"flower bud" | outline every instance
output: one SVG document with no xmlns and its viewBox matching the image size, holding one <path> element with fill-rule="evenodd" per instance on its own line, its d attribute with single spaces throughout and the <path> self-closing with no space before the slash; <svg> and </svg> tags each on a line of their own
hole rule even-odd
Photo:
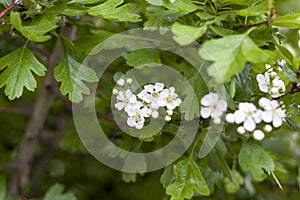
<svg viewBox="0 0 300 200">
<path fill-rule="evenodd" d="M 120 86 L 124 86 L 125 82 L 124 79 L 119 79 L 117 82 L 118 85 Z"/>
<path fill-rule="evenodd" d="M 244 127 L 242 126 L 241 126 L 237 128 L 237 132 L 240 134 L 244 134 L 246 131 Z"/>
<path fill-rule="evenodd" d="M 171 119 L 171 117 L 167 115 L 166 117 L 165 115 L 165 120 L 168 121 L 172 120 Z"/>
<path fill-rule="evenodd" d="M 272 129 L 273 129 L 271 125 L 268 124 L 264 126 L 264 131 L 268 133 L 272 131 Z"/>
<path fill-rule="evenodd" d="M 261 130 L 255 130 L 253 133 L 254 140 L 255 139 L 259 141 L 263 139 L 265 135 Z"/>
<path fill-rule="evenodd" d="M 126 78 L 126 83 L 130 85 L 132 84 L 133 80 L 132 78 L 128 78 L 127 80 Z"/>
<path fill-rule="evenodd" d="M 115 95 L 118 95 L 119 93 L 120 92 L 116 89 L 113 89 L 112 93 Z"/>
</svg>

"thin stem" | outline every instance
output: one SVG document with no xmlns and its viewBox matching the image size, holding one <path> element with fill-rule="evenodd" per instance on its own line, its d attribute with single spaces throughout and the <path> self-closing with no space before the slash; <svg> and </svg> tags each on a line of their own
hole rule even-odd
<svg viewBox="0 0 300 200">
<path fill-rule="evenodd" d="M 11 10 L 16 6 L 18 5 L 19 1 L 20 0 L 17 0 L 15 1 L 0 13 L 0 19 L 3 17 Z"/>
</svg>

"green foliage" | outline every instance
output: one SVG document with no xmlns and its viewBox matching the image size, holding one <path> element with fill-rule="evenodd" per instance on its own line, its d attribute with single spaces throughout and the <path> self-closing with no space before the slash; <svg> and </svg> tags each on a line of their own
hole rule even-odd
<svg viewBox="0 0 300 200">
<path fill-rule="evenodd" d="M 126 63 L 131 66 L 140 69 L 146 66 L 151 66 L 151 64 L 160 64 L 161 62 L 160 58 L 159 53 L 157 50 L 149 49 L 144 49 L 140 50 L 137 50 L 132 52 L 125 55 L 124 56 L 127 62 Z"/>
<path fill-rule="evenodd" d="M 208 196 L 210 192 L 210 191 L 202 174 L 197 163 L 193 160 L 194 159 L 190 157 L 184 159 L 180 161 L 175 165 L 174 164 L 173 169 L 175 176 L 175 178 L 173 182 L 166 187 L 166 193 L 170 195 L 171 195 L 171 200 L 183 200 L 186 198 L 190 199 L 191 198 L 192 198 L 194 194 L 194 190 L 198 192 L 201 195 Z M 163 180 L 163 182 L 168 182 L 168 180 Z"/>
<path fill-rule="evenodd" d="M 23 93 L 23 88 L 26 87 L 29 91 L 33 91 L 38 86 L 32 72 L 40 76 L 44 76 L 46 69 L 43 64 L 39 62 L 30 50 L 25 45 L 16 50 L 1 58 L 0 59 L 0 70 L 4 70 L 0 75 L 0 87 L 4 87 L 6 85 L 5 89 L 5 93 L 11 101 L 12 99 L 19 98 Z"/>
<path fill-rule="evenodd" d="M 93 16 L 102 17 L 108 19 L 122 22 L 127 21 L 132 22 L 136 22 L 140 21 L 140 17 L 139 15 L 130 13 L 131 12 L 135 9 L 136 5 L 132 3 L 128 3 L 124 5 L 120 5 L 125 1 L 123 0 L 109 0 L 104 3 L 94 7 L 88 10 L 88 13 Z"/>
<path fill-rule="evenodd" d="M 26 163 L 30 169 L 30 181 L 19 191 L 24 199 L 64 200 L 107 199 L 169 199 L 173 200 L 196 199 L 299 199 L 300 172 L 298 155 L 300 150 L 300 114 L 299 110 L 300 98 L 299 46 L 300 10 L 299 1 L 287 0 L 268 1 L 264 0 L 148 0 L 143 1 L 131 0 L 24 0 L 22 4 L 16 5 L 0 18 L 0 87 L 2 91 L 0 106 L 0 200 L 11 200 L 7 190 L 8 180 L 15 176 L 14 161 L 22 149 L 24 133 L 37 131 L 34 141 L 38 141 L 33 152 L 32 163 Z M 95 95 L 95 110 L 99 123 L 112 143 L 126 150 L 142 153 L 154 151 L 168 144 L 176 133 L 180 135 L 183 143 L 191 137 L 187 124 L 195 121 L 198 129 L 193 149 L 189 149 L 175 162 L 162 170 L 145 174 L 119 173 L 101 164 L 89 154 L 78 137 L 71 116 L 70 102 L 79 103 L 91 92 Z M 201 98 L 210 91 L 218 92 L 225 88 L 223 95 L 228 105 L 227 112 L 236 112 L 239 102 L 252 102 L 259 108 L 258 99 L 268 95 L 259 90 L 255 75 L 265 73 L 267 63 L 276 71 L 279 62 L 282 69 L 278 74 L 285 84 L 286 92 L 278 98 L 285 105 L 286 115 L 282 126 L 266 133 L 263 142 L 254 141 L 250 132 L 239 134 L 236 129 L 244 124 L 229 124 L 225 121 L 221 136 L 209 131 L 214 120 L 200 118 Z M 182 101 L 180 107 L 174 111 L 171 121 L 165 122 L 162 118 L 146 121 L 143 131 L 131 129 L 126 133 L 122 131 L 127 122 L 112 111 L 112 90 L 120 78 L 138 80 L 129 76 L 131 68 L 148 78 L 150 72 L 155 72 L 152 83 L 163 78 L 169 78 L 169 74 L 157 72 L 155 66 L 167 66 L 177 71 L 181 78 L 165 83 L 174 86 Z M 36 113 L 36 103 L 40 95 L 25 90 L 34 91 L 36 87 L 45 84 L 44 76 L 47 68 L 54 66 L 54 72 L 48 71 L 47 78 L 54 76 L 54 85 L 59 84 L 59 91 L 52 91 L 56 97 L 50 110 L 44 113 Z M 114 35 L 135 28 L 154 31 L 158 29 L 168 46 L 162 49 L 143 48 L 144 43 L 156 43 L 159 38 L 146 38 L 150 35 L 128 36 L 124 34 Z M 144 172 L 147 168 L 147 162 L 134 162 L 133 158 L 115 150 L 108 155 L 127 158 L 123 165 Z M 13 0 L 0 0 L 0 10 L 7 8 Z M 107 62 L 110 56 L 116 53 L 130 51 L 117 57 L 111 64 Z M 46 120 L 39 124 L 31 123 L 34 115 Z M 266 122 L 257 123 L 256 130 L 264 130 Z M 97 90 L 90 91 L 90 86 L 98 81 Z M 125 85 L 140 90 L 140 86 L 136 83 Z M 202 157 L 204 151 L 211 151 L 208 155 Z M 193 64 L 187 57 L 196 58 Z M 62 49 L 54 51 L 59 44 Z M 61 58 L 53 61 L 48 58 Z M 63 184 L 69 192 L 65 193 Z M 48 87 L 39 87 L 42 91 Z M 86 59 L 91 54 L 92 60 Z M 158 110 L 162 115 L 165 110 Z"/>
<path fill-rule="evenodd" d="M 275 166 L 273 161 L 271 157 L 260 145 L 255 142 L 251 141 L 244 143 L 242 148 L 239 154 L 239 160 L 238 158 L 239 163 L 242 168 L 251 172 L 251 174 L 255 180 L 260 181 L 264 180 L 267 176 L 266 177 L 265 171 L 269 174 L 274 171 Z"/>
<path fill-rule="evenodd" d="M 69 192 L 65 193 L 63 193 L 64 189 L 64 186 L 60 184 L 54 184 L 54 185 L 50 187 L 45 196 L 43 199 L 44 200 L 74 200 L 78 199 L 74 196 L 74 194 Z"/>
<path fill-rule="evenodd" d="M 251 62 L 256 64 L 263 63 L 267 63 L 273 58 L 271 53 L 265 50 L 260 49 L 248 36 L 249 32 L 245 32 L 247 33 L 237 35 L 229 36 L 219 39 L 208 41 L 203 44 L 203 48 L 199 49 L 199 54 L 205 59 L 215 61 L 215 63 L 208 69 L 208 73 L 218 81 L 223 82 L 227 81 L 235 74 L 241 71 L 245 66 L 246 62 Z"/>
<path fill-rule="evenodd" d="M 60 89 L 60 90 L 64 95 L 68 95 L 69 98 L 74 102 L 80 102 L 83 98 L 82 94 L 90 94 L 89 88 L 82 81 L 93 82 L 99 81 L 97 75 L 94 70 L 80 63 L 73 58 L 69 55 L 67 54 L 60 64 L 55 68 L 54 75 L 56 80 L 60 82 L 61 82 Z"/>
</svg>

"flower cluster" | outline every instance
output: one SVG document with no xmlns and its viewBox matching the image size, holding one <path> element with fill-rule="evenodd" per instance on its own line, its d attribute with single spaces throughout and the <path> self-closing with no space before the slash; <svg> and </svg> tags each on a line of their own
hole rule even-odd
<svg viewBox="0 0 300 200">
<path fill-rule="evenodd" d="M 210 93 L 206 95 L 201 99 L 201 103 L 202 107 L 200 113 L 203 118 L 206 119 L 210 117 L 212 118 L 214 123 L 218 124 L 222 121 L 221 120 L 220 118 L 227 109 L 227 102 L 222 99 L 220 99 L 219 95 L 216 93 Z"/>
<path fill-rule="evenodd" d="M 119 111 L 124 110 L 127 114 L 127 122 L 128 126 L 133 127 L 137 129 L 141 129 L 144 127 L 145 119 L 150 117 L 155 118 L 159 118 L 159 109 L 165 107 L 166 109 L 165 120 L 170 121 L 173 114 L 173 110 L 180 105 L 182 101 L 175 92 L 175 87 L 165 88 L 164 83 L 158 83 L 145 85 L 142 91 L 140 91 L 137 95 L 132 92 L 131 89 L 126 89 L 122 88 L 125 84 L 132 85 L 132 79 L 128 79 L 125 81 L 124 79 L 120 79 L 117 81 L 117 85 L 121 86 L 121 90 L 115 89 L 113 90 L 113 94 L 116 95 L 116 99 L 115 108 L 119 110 Z"/>
<path fill-rule="evenodd" d="M 243 134 L 247 131 L 249 132 L 253 132 L 253 137 L 258 140 L 262 140 L 265 136 L 263 131 L 256 129 L 258 124 L 265 121 L 264 132 L 271 132 L 273 128 L 277 128 L 281 126 L 286 115 L 285 112 L 284 105 L 280 104 L 277 100 L 270 100 L 262 96 L 258 103 L 261 108 L 262 109 L 258 109 L 253 103 L 243 102 L 239 103 L 238 109 L 234 113 L 230 113 L 226 115 L 226 122 L 231 123 L 242 124 L 242 126 L 238 127 L 237 131 L 241 134 Z"/>
<path fill-rule="evenodd" d="M 271 95 L 271 97 L 276 98 L 284 94 L 285 90 L 285 85 L 283 81 L 281 80 L 280 79 L 278 75 L 278 71 L 282 71 L 281 67 L 279 66 L 278 67 L 276 72 L 270 65 L 267 64 L 265 65 L 267 70 L 264 74 L 258 74 L 256 77 L 260 91 L 267 93 Z M 278 65 L 284 65 L 285 65 L 285 60 L 278 62 Z"/>
</svg>

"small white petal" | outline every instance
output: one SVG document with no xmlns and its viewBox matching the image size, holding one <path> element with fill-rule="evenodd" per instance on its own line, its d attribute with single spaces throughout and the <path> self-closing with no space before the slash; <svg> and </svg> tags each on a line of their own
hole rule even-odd
<svg viewBox="0 0 300 200">
<path fill-rule="evenodd" d="M 253 133 L 253 135 L 254 139 L 259 140 L 259 141 L 263 139 L 265 135 L 261 130 L 255 130 Z"/>
<path fill-rule="evenodd" d="M 260 107 L 264 108 L 270 104 L 270 100 L 264 97 L 263 97 L 259 99 L 259 103 Z"/>
<path fill-rule="evenodd" d="M 135 124 L 135 128 L 138 129 L 142 129 L 144 125 L 144 122 L 143 121 L 139 121 L 139 122 Z"/>
<path fill-rule="evenodd" d="M 121 102 L 119 102 L 115 104 L 115 109 L 116 107 L 119 111 L 123 109 L 125 105 Z"/>
<path fill-rule="evenodd" d="M 211 113 L 211 108 L 202 107 L 200 112 L 202 117 L 205 118 L 203 119 L 209 118 L 209 117 Z"/>
<path fill-rule="evenodd" d="M 257 82 L 261 84 L 266 82 L 266 81 L 265 77 L 261 74 L 259 74 L 256 76 L 256 80 L 259 81 Z"/>
<path fill-rule="evenodd" d="M 173 113 L 173 110 L 168 109 L 166 112 L 170 117 Z"/>
<path fill-rule="evenodd" d="M 272 111 L 266 111 L 262 112 L 262 118 L 264 122 L 269 123 L 273 120 L 273 116 Z"/>
<path fill-rule="evenodd" d="M 223 113 L 223 111 L 216 109 L 212 109 L 211 112 L 211 114 L 210 114 L 212 118 L 219 118 Z"/>
<path fill-rule="evenodd" d="M 158 118 L 159 114 L 158 111 L 152 111 L 151 115 L 153 119 L 154 117 L 154 119 Z"/>
<path fill-rule="evenodd" d="M 219 118 L 214 118 L 213 121 L 215 124 L 220 124 L 221 123 L 221 119 Z"/>
<path fill-rule="evenodd" d="M 273 123 L 272 123 L 275 128 L 277 128 L 281 126 L 283 121 L 281 117 L 279 117 L 275 116 L 273 120 Z"/>
<path fill-rule="evenodd" d="M 133 127 L 135 126 L 136 122 L 133 118 L 128 118 L 127 121 L 128 126 Z"/>
<path fill-rule="evenodd" d="M 112 92 L 114 95 L 118 95 L 119 93 L 119 91 L 118 90 L 114 88 Z"/>
<path fill-rule="evenodd" d="M 243 124 L 243 125 L 246 130 L 251 132 L 252 131 L 256 128 L 256 124 L 253 119 L 246 119 Z"/>
<path fill-rule="evenodd" d="M 166 117 L 165 115 L 165 120 L 168 121 L 172 120 L 171 119 L 171 117 L 167 115 Z"/>
<path fill-rule="evenodd" d="M 234 123 L 235 119 L 234 114 L 232 113 L 230 113 L 226 115 L 226 121 L 229 123 Z"/>
<path fill-rule="evenodd" d="M 125 82 L 125 80 L 123 79 L 119 79 L 117 82 L 118 85 L 120 86 L 124 86 Z"/>
<path fill-rule="evenodd" d="M 223 100 L 219 100 L 217 103 L 217 109 L 222 111 L 226 111 L 227 109 L 227 102 Z"/>
<path fill-rule="evenodd" d="M 162 83 L 155 83 L 155 86 L 154 87 L 157 92 L 159 92 L 163 90 L 164 88 L 164 84 Z"/>
<path fill-rule="evenodd" d="M 127 80 L 126 78 L 126 83 L 130 85 L 132 84 L 133 80 L 132 78 L 128 78 Z"/>
<path fill-rule="evenodd" d="M 243 112 L 239 110 L 238 110 L 234 112 L 235 122 L 238 124 L 242 123 L 246 118 L 246 114 Z"/>
<path fill-rule="evenodd" d="M 240 134 L 244 134 L 246 131 L 244 127 L 242 126 L 241 126 L 237 128 L 237 132 Z"/>
</svg>

